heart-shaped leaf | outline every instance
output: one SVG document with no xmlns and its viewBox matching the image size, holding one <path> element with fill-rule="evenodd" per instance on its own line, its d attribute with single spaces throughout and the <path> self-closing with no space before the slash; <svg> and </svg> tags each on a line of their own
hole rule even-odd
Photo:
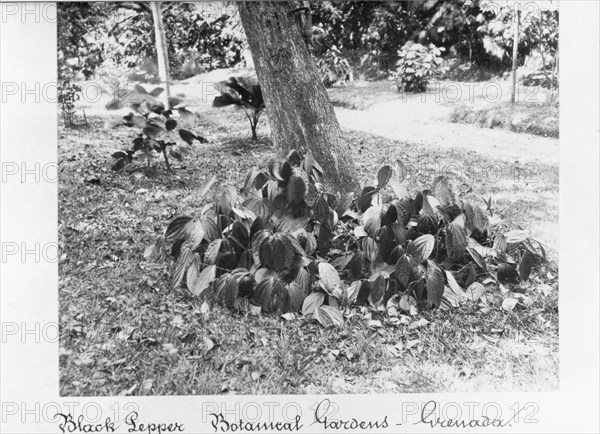
<svg viewBox="0 0 600 434">
<path fill-rule="evenodd" d="M 433 251 L 435 244 L 435 240 L 434 235 L 426 234 L 419 237 L 414 240 L 414 244 L 418 258 L 422 261 L 424 261 L 428 259 Z"/>
<path fill-rule="evenodd" d="M 333 267 L 335 266 L 323 261 L 318 264 L 318 270 L 320 279 L 322 284 L 322 288 L 329 294 L 337 298 L 341 293 L 341 280 L 338 271 Z"/>
<path fill-rule="evenodd" d="M 442 270 L 436 263 L 428 259 L 427 263 L 426 280 L 427 295 L 428 303 L 433 306 L 438 307 L 440 306 L 444 291 L 445 281 L 445 276 Z"/>
<path fill-rule="evenodd" d="M 200 295 L 203 291 L 207 289 L 211 283 L 215 280 L 216 274 L 216 265 L 211 265 L 203 269 L 199 274 L 197 266 L 192 267 L 188 270 L 187 283 L 188 289 L 196 296 Z"/>
<path fill-rule="evenodd" d="M 342 312 L 335 308 L 331 306 L 324 305 L 319 307 L 315 310 L 313 314 L 313 318 L 317 320 L 323 327 L 328 328 L 333 326 L 342 327 L 344 323 Z"/>
<path fill-rule="evenodd" d="M 378 183 L 378 187 L 380 190 L 384 188 L 387 184 L 391 178 L 393 174 L 393 170 L 389 165 L 382 166 L 379 171 L 377 177 Z"/>
<path fill-rule="evenodd" d="M 535 258 L 533 254 L 526 250 L 523 253 L 523 254 L 519 263 L 518 270 L 519 275 L 520 279 L 524 281 L 528 279 L 530 275 L 532 268 L 535 263 Z"/>
<path fill-rule="evenodd" d="M 324 304 L 325 295 L 323 292 L 317 291 L 313 292 L 306 297 L 302 305 L 302 312 L 305 316 L 313 314 L 315 310 L 319 307 Z"/>
</svg>

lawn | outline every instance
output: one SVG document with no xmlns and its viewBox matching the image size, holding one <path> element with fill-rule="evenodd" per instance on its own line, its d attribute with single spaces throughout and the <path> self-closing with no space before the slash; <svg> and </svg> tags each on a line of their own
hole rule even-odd
<svg viewBox="0 0 600 434">
<path fill-rule="evenodd" d="M 557 105 L 536 105 L 520 103 L 515 105 L 508 103 L 490 105 L 486 107 L 477 107 L 472 105 L 464 104 L 456 107 L 452 112 L 449 119 L 451 122 L 472 124 L 486 128 L 501 128 L 520 133 L 527 133 L 547 137 L 559 138 L 559 109 Z"/>
<path fill-rule="evenodd" d="M 267 138 L 251 143 L 248 124 L 241 112 L 226 108 L 219 112 L 207 109 L 192 127 L 210 141 L 196 146 L 195 154 L 174 166 L 174 173 L 167 173 L 159 160 L 149 169 L 139 165 L 128 166 L 121 172 L 110 171 L 112 151 L 129 146 L 135 132 L 127 128 L 105 129 L 103 119 L 88 115 L 89 125 L 75 129 L 59 128 L 59 238 L 62 255 L 60 261 L 60 395 L 91 396 L 130 395 L 361 393 L 492 391 L 545 391 L 558 389 L 558 272 L 556 263 L 558 240 L 558 166 L 536 165 L 535 182 L 512 163 L 490 159 L 471 151 L 425 147 L 355 131 L 345 131 L 363 183 L 372 181 L 381 165 L 399 159 L 420 169 L 407 178 L 410 190 L 429 186 L 439 164 L 454 163 L 455 170 L 445 173 L 455 191 L 471 191 L 464 196 L 483 205 L 482 197 L 493 199 L 493 221 L 498 229 L 521 227 L 545 244 L 550 261 L 534 271 L 527 284 L 504 285 L 487 284 L 484 298 L 449 311 L 425 311 L 414 317 L 402 316 L 393 321 L 386 313 L 361 307 L 349 309 L 343 329 L 327 329 L 306 318 L 288 321 L 281 318 L 234 314 L 216 305 L 207 309 L 185 289 L 170 290 L 170 264 L 144 261 L 144 247 L 177 216 L 196 212 L 205 202 L 197 192 L 212 173 L 219 179 L 212 191 L 239 184 L 252 166 L 262 167 L 275 153 Z M 501 306 L 508 294 L 521 300 L 510 312 Z M 501 176 L 495 180 L 487 176 L 492 166 Z M 269 127 L 263 123 L 258 132 L 264 137 Z"/>
</svg>

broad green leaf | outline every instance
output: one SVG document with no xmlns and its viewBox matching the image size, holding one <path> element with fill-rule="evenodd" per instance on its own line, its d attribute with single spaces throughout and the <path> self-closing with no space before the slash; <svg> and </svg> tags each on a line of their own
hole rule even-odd
<svg viewBox="0 0 600 434">
<path fill-rule="evenodd" d="M 487 268 L 486 263 L 484 259 L 475 249 L 471 247 L 467 247 L 467 251 L 473 259 L 478 266 L 483 270 L 487 270 Z"/>
<path fill-rule="evenodd" d="M 195 134 L 185 129 L 180 128 L 178 131 L 180 136 L 188 145 L 192 145 L 195 138 L 196 139 L 197 138 Z"/>
<path fill-rule="evenodd" d="M 523 241 L 527 239 L 528 238 L 528 234 L 526 231 L 522 230 L 513 230 L 504 234 L 507 244 L 515 244 Z"/>
<path fill-rule="evenodd" d="M 466 289 L 465 294 L 466 299 L 472 301 L 478 301 L 483 296 L 485 292 L 485 288 L 481 283 L 477 282 L 474 282 Z"/>
<path fill-rule="evenodd" d="M 444 178 L 440 176 L 435 179 L 433 185 L 433 193 L 435 197 L 439 202 L 442 207 L 446 207 L 453 203 L 454 199 L 453 200 L 453 195 L 449 186 L 447 182 Z"/>
<path fill-rule="evenodd" d="M 502 263 L 497 266 L 496 270 L 497 278 L 499 282 L 511 281 L 515 280 L 519 277 L 519 273 L 517 271 L 512 265 L 506 263 Z"/>
<path fill-rule="evenodd" d="M 319 307 L 324 304 L 325 295 L 323 292 L 317 291 L 310 294 L 304 299 L 302 307 L 302 312 L 305 316 L 313 314 L 315 310 Z"/>
<path fill-rule="evenodd" d="M 198 199 L 199 199 L 203 198 L 214 183 L 217 179 L 215 175 L 211 175 L 200 189 L 197 194 Z"/>
<path fill-rule="evenodd" d="M 378 183 L 378 187 L 380 190 L 384 188 L 390 180 L 393 174 L 393 170 L 389 165 L 382 166 L 379 171 L 377 177 Z"/>
<path fill-rule="evenodd" d="M 482 233 L 487 229 L 488 225 L 488 221 L 487 217 L 483 214 L 482 210 L 476 205 L 468 201 L 464 201 L 462 206 L 465 216 L 465 228 L 469 234 L 476 230 L 481 233 Z"/>
<path fill-rule="evenodd" d="M 200 295 L 203 291 L 207 289 L 211 283 L 215 280 L 216 274 L 216 265 L 210 265 L 205 268 L 198 274 L 198 267 L 190 268 L 190 271 L 192 271 L 191 275 L 188 275 L 187 284 L 189 290 L 196 296 Z"/>
<path fill-rule="evenodd" d="M 398 308 L 403 311 L 412 314 L 410 315 L 414 315 L 416 314 L 417 306 L 417 302 L 415 298 L 409 295 L 405 294 L 400 297 L 400 299 L 398 303 Z"/>
<path fill-rule="evenodd" d="M 335 308 L 327 305 L 319 306 L 313 313 L 313 318 L 317 320 L 323 327 L 328 328 L 333 326 L 342 327 L 344 323 L 342 312 Z"/>
<path fill-rule="evenodd" d="M 364 214 L 363 219 L 364 224 L 363 225 L 366 232 L 369 236 L 374 238 L 381 226 L 381 208 L 377 206 L 370 206 Z"/>
<path fill-rule="evenodd" d="M 303 304 L 306 297 L 306 293 L 304 289 L 301 285 L 296 282 L 292 282 L 286 286 L 289 294 L 290 302 L 290 312 L 298 312 L 302 310 Z"/>
<path fill-rule="evenodd" d="M 436 263 L 428 259 L 427 263 L 426 280 L 427 295 L 428 303 L 433 306 L 438 307 L 440 306 L 445 284 L 445 276 L 442 270 Z"/>
<path fill-rule="evenodd" d="M 405 165 L 402 161 L 398 159 L 395 163 L 395 167 L 399 182 L 403 182 L 406 177 L 408 173 L 408 170 Z"/>
<path fill-rule="evenodd" d="M 215 295 L 218 302 L 226 305 L 229 309 L 233 309 L 235 305 L 235 301 L 237 297 L 239 289 L 238 283 L 234 276 L 230 272 L 222 276 L 216 281 L 215 286 Z"/>
<path fill-rule="evenodd" d="M 166 241 L 171 242 L 180 239 L 184 239 L 186 234 L 186 225 L 192 221 L 192 217 L 187 216 L 183 216 L 175 219 L 170 223 L 165 232 L 164 236 Z"/>
<path fill-rule="evenodd" d="M 400 199 L 407 198 L 408 196 L 408 192 L 407 190 L 401 183 L 394 179 L 390 179 L 389 184 L 397 198 Z"/>
<path fill-rule="evenodd" d="M 388 279 L 380 273 L 374 280 L 370 279 L 372 281 L 371 285 L 371 289 L 368 300 L 371 305 L 376 308 L 380 306 L 383 300 L 386 291 L 388 286 Z"/>
<path fill-rule="evenodd" d="M 193 259 L 193 255 L 188 246 L 184 246 L 181 250 L 181 252 L 175 264 L 171 285 L 172 288 L 177 288 L 180 284 L 184 277 L 187 270 Z"/>
<path fill-rule="evenodd" d="M 323 261 L 319 263 L 318 267 L 319 275 L 322 285 L 322 287 L 328 294 L 338 298 L 341 294 L 342 289 L 341 284 L 341 280 L 338 272 L 333 265 Z"/>
<path fill-rule="evenodd" d="M 287 269 L 290 269 L 294 255 L 294 246 L 288 237 L 281 233 L 275 233 L 265 238 L 259 245 L 259 260 L 262 265 L 275 271 L 280 273 Z"/>
<path fill-rule="evenodd" d="M 433 251 L 435 244 L 435 240 L 434 236 L 429 234 L 425 234 L 415 239 L 414 242 L 418 258 L 422 261 L 424 261 L 428 259 Z"/>
<path fill-rule="evenodd" d="M 460 260 L 465 255 L 466 251 L 467 244 L 466 233 L 464 228 L 461 224 L 457 223 L 457 219 L 446 226 L 446 243 L 447 255 L 451 258 L 456 260 Z"/>
<path fill-rule="evenodd" d="M 354 199 L 355 195 L 354 191 L 349 193 L 345 194 L 343 198 L 339 201 L 335 210 L 340 218 L 344 216 L 347 210 L 349 209 L 352 202 Z"/>
<path fill-rule="evenodd" d="M 520 279 L 524 281 L 529 279 L 533 265 L 535 264 L 535 258 L 533 254 L 526 250 L 525 250 L 522 255 L 521 259 L 519 263 L 518 270 Z"/>
<path fill-rule="evenodd" d="M 221 237 L 217 239 L 212 241 L 208 246 L 205 253 L 204 258 L 204 262 L 207 264 L 212 265 L 216 264 L 217 258 L 220 251 L 223 240 Z"/>
</svg>

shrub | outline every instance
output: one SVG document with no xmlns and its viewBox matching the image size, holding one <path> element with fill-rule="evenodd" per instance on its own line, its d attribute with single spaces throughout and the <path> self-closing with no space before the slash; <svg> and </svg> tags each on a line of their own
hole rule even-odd
<svg viewBox="0 0 600 434">
<path fill-rule="evenodd" d="M 477 205 L 465 200 L 457 201 L 445 179 L 438 176 L 431 188 L 409 196 L 403 182 L 406 170 L 401 161 L 396 162 L 396 172 L 389 166 L 382 167 L 377 174 L 377 186 L 365 186 L 358 198 L 352 193 L 339 197 L 324 191 L 321 182 L 323 172 L 309 150 L 303 157 L 294 149 L 286 160 L 270 162 L 268 171 L 251 170 L 240 190 L 230 186 L 201 208 L 196 216 L 181 216 L 171 222 L 164 233 L 145 249 L 144 256 L 147 260 L 165 259 L 168 251 L 175 260 L 171 286 L 178 288 L 184 282 L 190 292 L 204 301 L 222 303 L 232 310 L 295 315 L 298 311 L 326 325 L 343 325 L 343 311 L 351 304 L 387 309 L 390 315 L 397 315 L 400 310 L 413 314 L 424 308 L 451 309 L 466 300 L 478 300 L 485 288 L 476 280 L 483 275 L 497 283 L 528 279 L 534 265 L 545 257 L 542 246 L 520 230 L 498 233 L 492 237 L 487 217 Z M 204 196 L 215 180 L 213 176 L 201 191 Z"/>
<path fill-rule="evenodd" d="M 131 163 L 135 159 L 146 163 L 148 167 L 157 155 L 163 156 L 167 170 L 172 170 L 169 160 L 169 156 L 179 161 L 193 152 L 191 146 L 195 139 L 201 143 L 208 143 L 205 138 L 183 128 L 178 129 L 179 136 L 187 145 L 181 145 L 174 141 L 172 135 L 178 126 L 178 122 L 174 117 L 174 113 L 178 113 L 179 117 L 184 119 L 193 117 L 192 113 L 182 106 L 179 98 L 170 98 L 168 110 L 157 98 L 165 89 L 158 87 L 149 93 L 138 83 L 132 93 L 126 96 L 126 100 L 129 106 L 135 110 L 109 126 L 115 127 L 121 125 L 136 128 L 140 131 L 133 140 L 133 145 L 131 149 L 114 152 L 111 156 L 116 160 L 111 169 L 116 171 L 121 170 L 126 164 Z M 120 98 L 111 102 L 106 106 L 110 111 L 122 108 L 125 104 Z"/>
<path fill-rule="evenodd" d="M 65 127 L 69 128 L 75 126 L 75 102 L 79 100 L 81 96 L 81 87 L 67 79 L 58 85 L 57 101 L 61 109 L 64 121 Z"/>
<path fill-rule="evenodd" d="M 316 60 L 317 65 L 320 77 L 324 85 L 328 88 L 341 85 L 353 80 L 353 74 L 352 69 L 348 61 L 342 55 L 335 45 L 334 45 L 329 48 L 319 57 Z"/>
<path fill-rule="evenodd" d="M 257 128 L 260 117 L 265 107 L 264 101 L 260 86 L 258 83 L 243 77 L 231 77 L 229 81 L 219 83 L 218 88 L 221 94 L 213 99 L 213 107 L 223 107 L 233 105 L 243 108 L 251 126 L 252 140 L 257 140 Z"/>
<path fill-rule="evenodd" d="M 426 46 L 410 41 L 403 46 L 398 52 L 399 59 L 396 64 L 397 68 L 390 78 L 396 81 L 399 92 L 415 93 L 424 92 L 430 79 L 436 74 L 443 72 L 441 65 L 443 61 L 441 55 L 443 48 L 439 48 L 432 44 Z"/>
</svg>

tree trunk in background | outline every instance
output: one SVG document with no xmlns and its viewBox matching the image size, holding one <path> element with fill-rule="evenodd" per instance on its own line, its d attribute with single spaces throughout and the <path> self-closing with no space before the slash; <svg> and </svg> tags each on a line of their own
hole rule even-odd
<svg viewBox="0 0 600 434">
<path fill-rule="evenodd" d="M 515 15 L 513 48 L 512 71 L 512 84 L 511 103 L 516 103 L 517 83 L 516 77 L 517 73 L 518 49 L 519 40 L 520 24 L 520 11 L 518 3 L 515 7 Z"/>
<path fill-rule="evenodd" d="M 167 109 L 169 108 L 168 100 L 170 97 L 170 80 L 168 54 L 168 49 L 162 20 L 161 7 L 161 2 L 150 2 L 149 4 L 151 9 L 154 23 L 155 41 L 159 74 L 165 90 L 159 97 Z"/>
<path fill-rule="evenodd" d="M 350 156 L 349 147 L 343 136 L 332 105 L 295 20 L 294 14 L 289 14 L 293 8 L 291 2 L 277 2 L 258 1 L 237 3 L 241 19 L 249 44 L 265 101 L 274 143 L 283 156 L 292 149 L 310 149 L 319 163 L 323 167 L 325 182 L 332 191 L 343 192 L 357 191 L 359 187 L 354 163 Z"/>
</svg>

